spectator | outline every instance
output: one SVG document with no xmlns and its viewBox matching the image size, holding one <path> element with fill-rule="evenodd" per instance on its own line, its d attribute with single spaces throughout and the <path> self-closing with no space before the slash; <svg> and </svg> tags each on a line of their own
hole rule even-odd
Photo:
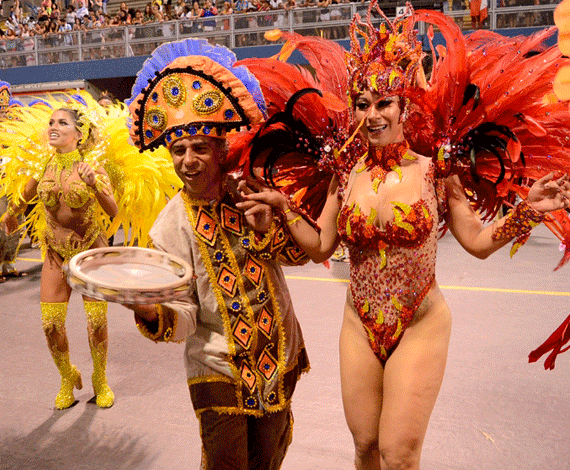
<svg viewBox="0 0 570 470">
<path fill-rule="evenodd" d="M 10 12 L 8 20 L 14 27 L 16 29 L 18 29 L 19 23 L 18 16 L 15 10 L 15 8 L 13 4 L 11 7 L 10 5 Z"/>
<path fill-rule="evenodd" d="M 152 3 L 150 2 L 146 4 L 143 17 L 143 23 L 146 24 L 150 23 L 155 21 L 155 17 L 154 13 L 152 9 Z"/>
<path fill-rule="evenodd" d="M 32 29 L 30 30 L 27 24 L 23 24 L 20 35 L 23 50 L 24 50 L 25 65 L 28 66 L 36 65 L 35 56 L 33 52 L 35 45 L 34 36 L 36 32 Z"/>
<path fill-rule="evenodd" d="M 185 12 L 184 10 L 185 4 L 184 0 L 178 0 L 174 8 L 176 18 L 181 18 L 182 16 Z"/>
<path fill-rule="evenodd" d="M 6 51 L 6 42 L 4 30 L 1 27 L 0 30 L 0 53 L 5 53 Z"/>
<path fill-rule="evenodd" d="M 342 14 L 340 5 L 343 3 L 342 0 L 330 0 L 330 11 L 331 21 L 340 21 L 342 18 Z M 347 35 L 347 26 L 336 26 L 330 29 L 330 39 L 344 39 Z"/>
<path fill-rule="evenodd" d="M 127 19 L 128 15 L 128 10 L 127 6 L 125 2 L 121 2 L 119 10 L 117 14 L 120 18 L 122 23 L 126 24 Z"/>
<path fill-rule="evenodd" d="M 75 20 L 77 16 L 75 11 L 75 7 L 74 6 L 70 4 L 67 8 L 66 12 L 65 21 L 68 24 L 73 28 L 74 23 L 75 25 Z"/>
<path fill-rule="evenodd" d="M 59 6 L 57 2 L 53 2 L 52 5 L 52 11 L 50 15 L 50 19 L 52 19 L 59 20 L 61 15 L 61 10 L 60 12 Z"/>
<path fill-rule="evenodd" d="M 201 32 L 203 26 L 201 22 L 196 20 L 202 16 L 203 11 L 200 7 L 200 4 L 198 0 L 194 0 L 192 6 L 190 17 L 192 20 L 191 32 L 194 33 Z"/>
<path fill-rule="evenodd" d="M 8 28 L 6 32 L 6 37 L 5 41 L 6 47 L 6 53 L 11 54 L 16 53 L 17 49 L 17 42 L 18 38 L 17 37 L 14 29 Z M 19 61 L 17 55 L 13 55 L 8 59 L 11 67 L 15 67 L 19 66 Z"/>
<path fill-rule="evenodd" d="M 143 28 L 142 29 L 143 21 L 143 13 L 141 9 L 136 9 L 133 18 L 131 22 L 134 28 L 134 39 L 138 40 L 144 37 Z M 133 50 L 133 55 L 138 56 L 144 54 L 144 45 L 136 42 L 131 46 Z"/>
<path fill-rule="evenodd" d="M 46 7 L 44 6 L 45 2 L 42 2 L 42 3 L 39 10 L 37 15 L 37 19 L 38 23 L 43 22 L 49 19 L 49 14 L 47 11 Z"/>
<path fill-rule="evenodd" d="M 45 7 L 46 14 L 47 12 L 48 18 L 51 14 L 52 10 L 52 1 L 50 0 L 44 0 L 41 5 Z"/>
<path fill-rule="evenodd" d="M 484 22 L 488 15 L 487 4 L 487 0 L 470 0 L 470 8 L 471 24 L 473 30 L 481 28 Z"/>
<path fill-rule="evenodd" d="M 163 15 L 160 10 L 158 4 L 157 6 L 156 2 L 152 4 L 151 9 L 154 15 L 155 20 L 153 21 L 157 22 L 161 22 L 165 20 L 164 19 Z"/>
<path fill-rule="evenodd" d="M 304 9 L 303 14 L 303 23 L 313 23 L 317 21 L 317 11 L 313 8 L 317 6 L 316 0 L 303 0 L 303 2 L 299 5 Z"/>
<path fill-rule="evenodd" d="M 230 1 L 224 1 L 223 6 L 219 13 L 221 15 L 231 15 L 233 12 Z M 228 19 L 224 19 L 222 23 L 222 30 L 229 30 L 230 28 L 230 20 Z"/>
<path fill-rule="evenodd" d="M 83 18 L 88 16 L 89 14 L 88 8 L 85 5 L 83 0 L 78 0 L 78 7 L 76 13 L 76 17 L 80 19 L 84 19 Z"/>
<path fill-rule="evenodd" d="M 274 16 L 272 15 L 265 15 L 263 16 L 259 16 L 258 19 L 258 26 L 270 26 L 273 24 L 274 20 Z M 258 11 L 261 12 L 267 12 L 271 11 L 271 7 L 269 3 L 269 0 L 261 0 L 261 3 L 259 4 Z"/>
<path fill-rule="evenodd" d="M 65 20 L 60 20 L 58 30 L 62 39 L 62 44 L 67 47 L 72 46 L 74 41 L 73 40 L 73 26 Z M 70 62 L 74 61 L 74 51 L 70 50 L 62 53 L 62 57 L 65 57 L 65 62 Z"/>
<path fill-rule="evenodd" d="M 205 7 L 202 11 L 202 17 L 210 17 L 217 16 L 218 12 L 216 7 L 214 7 L 211 0 L 205 0 Z M 214 20 L 203 21 L 203 30 L 209 32 L 214 30 L 216 26 L 216 21 Z"/>
<path fill-rule="evenodd" d="M 297 8 L 297 5 L 296 0 L 287 0 L 287 1 L 283 6 L 285 10 L 291 10 Z"/>
<path fill-rule="evenodd" d="M 86 31 L 86 27 L 81 18 L 76 17 L 74 26 L 73 27 L 73 31 Z"/>
<path fill-rule="evenodd" d="M 317 0 L 317 7 L 320 8 L 319 17 L 319 22 L 330 22 L 331 18 L 331 14 L 329 6 L 330 6 L 331 0 Z M 331 30 L 333 29 L 329 26 L 320 29 L 320 36 L 326 39 L 331 39 L 332 35 Z"/>
<path fill-rule="evenodd" d="M 153 0 L 153 5 L 156 6 L 157 9 L 163 16 L 164 14 L 163 4 L 161 0 Z"/>
<path fill-rule="evenodd" d="M 178 17 L 170 1 L 169 1 L 162 6 L 162 12 L 165 17 L 168 16 L 169 20 L 173 19 L 174 18 L 178 18 Z"/>
<path fill-rule="evenodd" d="M 14 8 L 14 13 L 16 20 L 18 24 L 22 22 L 22 11 L 21 4 L 20 0 L 14 0 L 13 6 Z"/>
</svg>

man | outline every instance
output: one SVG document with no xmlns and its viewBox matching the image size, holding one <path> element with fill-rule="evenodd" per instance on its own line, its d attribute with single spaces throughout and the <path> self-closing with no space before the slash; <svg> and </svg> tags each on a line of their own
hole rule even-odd
<svg viewBox="0 0 570 470">
<path fill-rule="evenodd" d="M 76 13 L 76 18 L 78 18 L 82 20 L 82 21 L 87 17 L 89 16 L 89 12 L 88 8 L 84 5 L 84 2 L 80 0 L 78 3 L 78 7 Z"/>
<path fill-rule="evenodd" d="M 184 184 L 183 190 L 173 198 L 159 216 L 150 232 L 153 246 L 187 260 L 193 268 L 194 277 L 188 298 L 156 305 L 131 305 L 139 331 L 154 341 L 186 341 L 185 363 L 192 402 L 199 420 L 203 448 L 202 469 L 278 470 L 291 440 L 292 420 L 290 401 L 298 378 L 309 366 L 301 333 L 279 263 L 300 264 L 306 262 L 306 256 L 292 241 L 284 221 L 272 214 L 269 207 L 238 209 L 239 191 L 227 172 L 236 168 L 229 158 L 226 131 L 259 124 L 264 118 L 265 107 L 257 81 L 244 67 L 232 67 L 236 57 L 224 47 L 209 45 L 206 40 L 190 40 L 160 46 L 138 75 L 129 104 L 133 119 L 130 136 L 140 149 L 151 149 L 163 144 L 169 148 L 176 172 Z M 177 57 L 161 70 L 155 69 L 159 57 Z"/>
</svg>

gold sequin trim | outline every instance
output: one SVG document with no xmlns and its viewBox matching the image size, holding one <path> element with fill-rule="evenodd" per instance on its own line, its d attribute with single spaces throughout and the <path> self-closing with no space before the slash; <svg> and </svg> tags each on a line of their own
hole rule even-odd
<svg viewBox="0 0 570 470">
<path fill-rule="evenodd" d="M 193 107 L 197 114 L 202 115 L 209 115 L 214 113 L 218 111 L 222 106 L 224 102 L 224 95 L 220 91 L 216 90 L 210 90 L 196 95 L 193 99 Z"/>
<path fill-rule="evenodd" d="M 146 123 L 152 128 L 156 130 L 161 131 L 165 129 L 168 121 L 167 115 L 165 111 L 158 107 L 151 107 L 147 112 L 145 116 Z"/>
<path fill-rule="evenodd" d="M 183 81 L 178 75 L 169 75 L 163 82 L 163 96 L 166 101 L 172 106 L 176 108 L 180 107 L 186 102 L 187 96 L 187 91 Z"/>
</svg>

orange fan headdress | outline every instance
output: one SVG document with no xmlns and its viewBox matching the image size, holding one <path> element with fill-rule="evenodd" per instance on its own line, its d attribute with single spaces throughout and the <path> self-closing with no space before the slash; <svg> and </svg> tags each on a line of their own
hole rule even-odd
<svg viewBox="0 0 570 470">
<path fill-rule="evenodd" d="M 225 137 L 226 132 L 261 123 L 265 117 L 265 105 L 258 82 L 245 67 L 234 67 L 237 58 L 230 50 L 222 46 L 212 46 L 205 40 L 190 39 L 183 41 L 164 44 L 154 51 L 137 76 L 131 99 L 127 101 L 133 120 L 129 130 L 135 146 L 142 150 L 157 148 L 162 145 L 170 147 L 174 141 L 187 136 L 203 135 L 221 138 Z"/>
<path fill-rule="evenodd" d="M 352 104 L 356 96 L 366 90 L 376 91 L 384 96 L 396 96 L 408 97 L 415 96 L 425 85 L 425 79 L 421 65 L 423 55 L 421 42 L 416 39 L 417 33 L 414 29 L 414 18 L 412 6 L 408 3 L 406 14 L 397 17 L 393 22 L 379 9 L 377 2 L 373 0 L 370 5 L 364 22 L 359 15 L 355 15 L 350 26 L 350 51 L 346 53 L 346 63 L 349 79 L 348 94 Z M 371 16 L 373 12 L 379 14 L 384 20 L 379 28 L 374 27 Z"/>
</svg>

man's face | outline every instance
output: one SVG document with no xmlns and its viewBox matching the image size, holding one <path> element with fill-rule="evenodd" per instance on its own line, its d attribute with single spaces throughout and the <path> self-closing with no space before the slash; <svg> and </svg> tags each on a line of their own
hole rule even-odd
<svg viewBox="0 0 570 470">
<path fill-rule="evenodd" d="M 220 192 L 222 179 L 221 162 L 224 157 L 225 148 L 223 140 L 205 136 L 184 137 L 173 143 L 170 149 L 175 171 L 184 184 L 184 190 L 190 197 L 209 200 L 217 198 Z"/>
</svg>

